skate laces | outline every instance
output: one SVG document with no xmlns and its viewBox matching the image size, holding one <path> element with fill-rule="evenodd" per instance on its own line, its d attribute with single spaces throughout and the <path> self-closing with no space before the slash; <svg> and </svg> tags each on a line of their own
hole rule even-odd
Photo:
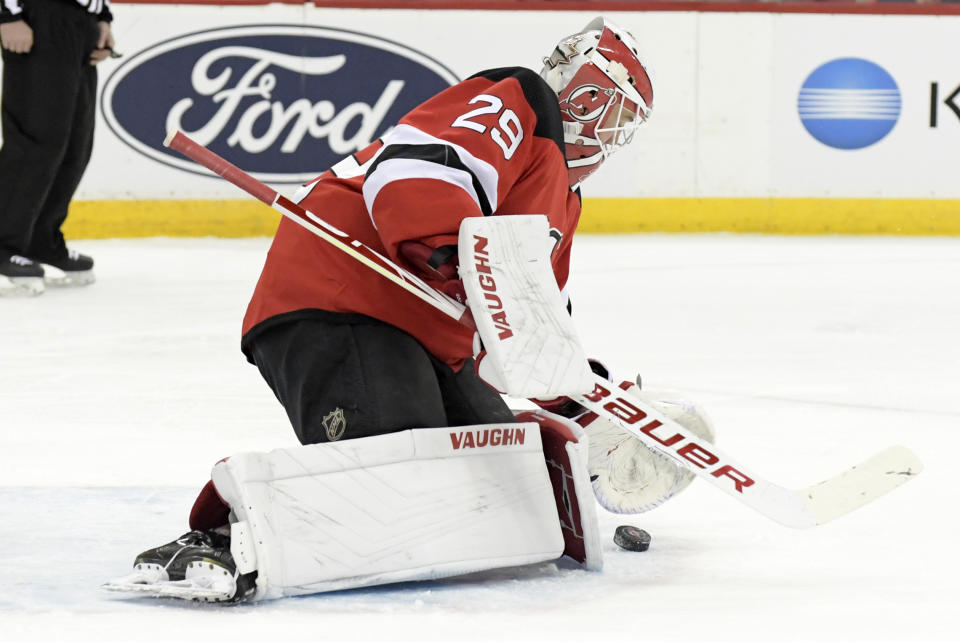
<svg viewBox="0 0 960 642">
<path fill-rule="evenodd" d="M 210 537 L 205 533 L 201 531 L 190 531 L 176 540 L 177 543 L 182 545 L 205 546 L 210 546 L 212 542 Z"/>
<path fill-rule="evenodd" d="M 21 266 L 28 266 L 33 264 L 33 261 L 25 257 L 18 255 L 12 255 L 9 259 L 10 262 Z"/>
<path fill-rule="evenodd" d="M 210 539 L 207 534 L 200 531 L 191 531 L 177 539 L 176 543 L 182 546 L 173 553 L 169 560 L 164 564 L 164 568 L 169 569 L 182 553 L 186 551 L 191 547 L 211 547 Z"/>
</svg>

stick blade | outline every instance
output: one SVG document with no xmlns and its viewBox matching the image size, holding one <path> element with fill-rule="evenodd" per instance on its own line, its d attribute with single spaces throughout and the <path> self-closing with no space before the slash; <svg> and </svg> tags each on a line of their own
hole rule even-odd
<svg viewBox="0 0 960 642">
<path fill-rule="evenodd" d="M 917 476 L 923 469 L 923 465 L 913 452 L 902 446 L 893 446 L 886 449 L 847 471 L 837 476 L 805 489 L 798 491 L 804 498 L 815 525 L 823 524 L 853 511 L 882 496 Z"/>
</svg>

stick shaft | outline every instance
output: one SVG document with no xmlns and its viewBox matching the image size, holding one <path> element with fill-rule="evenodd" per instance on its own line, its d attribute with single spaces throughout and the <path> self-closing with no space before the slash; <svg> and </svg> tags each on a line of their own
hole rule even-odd
<svg viewBox="0 0 960 642">
<path fill-rule="evenodd" d="M 164 145 L 177 151 L 212 171 L 237 186 L 264 203 L 272 206 L 278 195 L 276 191 L 251 176 L 225 159 L 191 139 L 179 131 L 175 131 L 164 140 Z"/>
<path fill-rule="evenodd" d="M 279 193 L 179 131 L 175 131 L 166 137 L 164 144 L 217 174 L 271 207 L 286 217 L 375 271 L 443 313 L 471 328 L 475 327 L 472 318 L 462 304 L 432 288 L 419 278 L 370 248 Z"/>
</svg>

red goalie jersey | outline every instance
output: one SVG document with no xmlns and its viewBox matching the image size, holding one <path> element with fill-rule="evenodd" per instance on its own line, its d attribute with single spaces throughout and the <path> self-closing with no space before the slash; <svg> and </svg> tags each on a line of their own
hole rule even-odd
<svg viewBox="0 0 960 642">
<path fill-rule="evenodd" d="M 407 114 L 385 138 L 344 160 L 299 191 L 300 205 L 402 266 L 425 277 L 422 269 L 409 261 L 401 246 L 414 241 L 438 257 L 455 251 L 460 223 L 465 217 L 510 214 L 546 214 L 555 243 L 551 263 L 561 290 L 567 281 L 571 240 L 581 212 L 579 194 L 570 189 L 564 152 L 561 116 L 556 95 L 538 74 L 522 67 L 484 71 L 438 94 Z M 431 354 L 458 370 L 472 353 L 472 332 L 289 220 L 282 219 L 243 322 L 243 352 L 261 331 L 288 320 L 334 313 L 364 315 L 394 325 L 416 338 Z"/>
</svg>

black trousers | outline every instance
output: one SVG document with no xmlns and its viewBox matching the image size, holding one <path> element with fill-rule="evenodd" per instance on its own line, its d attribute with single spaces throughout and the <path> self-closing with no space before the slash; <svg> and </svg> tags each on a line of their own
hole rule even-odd
<svg viewBox="0 0 960 642">
<path fill-rule="evenodd" d="M 60 228 L 66 218 L 69 205 L 89 161 L 93 144 L 97 71 L 89 62 L 89 55 L 96 46 L 99 33 L 96 17 L 75 6 L 53 0 L 32 0 L 24 4 L 25 19 L 34 31 L 34 46 L 28 54 L 16 54 L 3 49 L 3 86 L 0 119 L 4 144 L 0 151 L 0 254 L 18 254 L 40 260 L 65 258 L 67 251 Z"/>
<path fill-rule="evenodd" d="M 477 377 L 470 361 L 457 373 L 427 352 L 413 337 L 390 325 L 365 317 L 329 313 L 322 318 L 296 319 L 270 328 L 256 335 L 247 346 L 247 352 L 285 409 L 301 444 L 308 444 L 383 434 L 411 428 L 513 422 L 513 415 L 499 394 Z"/>
</svg>

